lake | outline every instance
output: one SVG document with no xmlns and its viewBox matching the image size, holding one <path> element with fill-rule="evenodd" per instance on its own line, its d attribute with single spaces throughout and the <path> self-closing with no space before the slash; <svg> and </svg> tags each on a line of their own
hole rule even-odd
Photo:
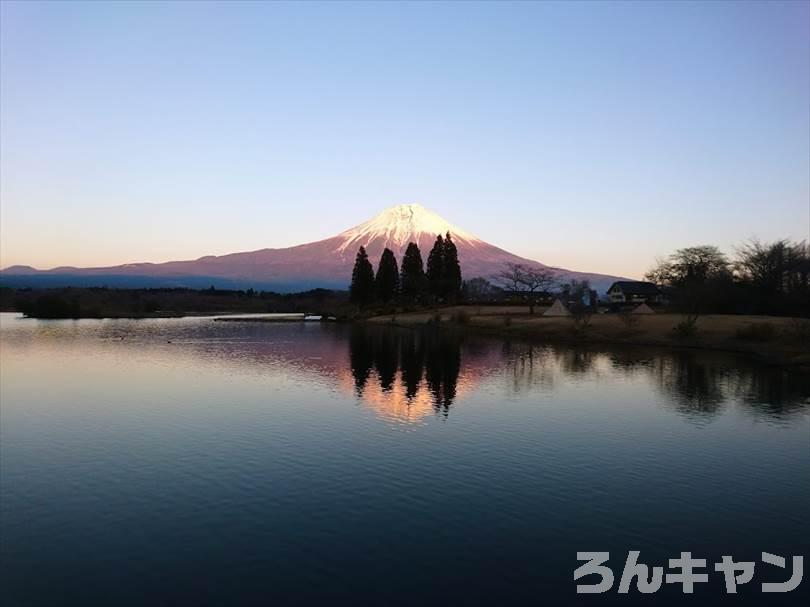
<svg viewBox="0 0 810 607">
<path fill-rule="evenodd" d="M 210 319 L 36 321 L 4 313 L 0 319 L 0 599 L 4 605 L 418 605 L 631 604 L 633 598 L 615 594 L 627 552 L 639 549 L 641 562 L 659 566 L 687 551 L 713 564 L 724 555 L 757 562 L 755 580 L 739 587 L 740 596 L 723 595 L 722 574 L 714 572 L 687 597 L 678 584 L 664 584 L 654 599 L 699 605 L 720 600 L 794 604 L 810 590 L 810 561 L 801 586 L 790 595 L 760 593 L 760 582 L 786 581 L 790 572 L 760 563 L 761 552 L 810 558 L 810 382 L 809 374 L 712 352 L 559 347 L 417 331 L 320 323 L 221 323 Z M 604 595 L 576 595 L 577 551 L 608 551 L 617 583 Z"/>
</svg>

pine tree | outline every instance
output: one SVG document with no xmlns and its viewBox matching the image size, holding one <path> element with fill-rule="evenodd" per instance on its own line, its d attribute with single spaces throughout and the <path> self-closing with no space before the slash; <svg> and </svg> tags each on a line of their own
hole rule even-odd
<svg viewBox="0 0 810 607">
<path fill-rule="evenodd" d="M 422 298 L 426 289 L 426 280 L 421 253 L 417 244 L 412 242 L 408 246 L 404 255 L 401 267 L 401 277 L 400 284 L 402 296 L 411 301 L 417 301 Z"/>
<path fill-rule="evenodd" d="M 360 305 L 364 305 L 372 302 L 374 295 L 374 272 L 371 264 L 369 261 L 365 248 L 361 246 L 357 254 L 352 274 L 352 279 L 350 287 L 350 301 Z"/>
<path fill-rule="evenodd" d="M 448 301 L 455 302 L 461 297 L 462 278 L 460 264 L 458 258 L 458 253 L 456 245 L 452 241 L 449 231 L 444 239 L 444 292 L 443 294 Z"/>
<path fill-rule="evenodd" d="M 445 277 L 444 258 L 445 252 L 444 241 L 441 235 L 438 235 L 434 245 L 428 257 L 426 277 L 427 276 L 429 292 L 436 298 L 442 298 L 445 292 Z"/>
<path fill-rule="evenodd" d="M 396 259 L 393 252 L 389 249 L 385 248 L 381 256 L 375 279 L 375 289 L 377 298 L 382 302 L 387 303 L 393 300 L 397 297 L 399 290 L 399 271 Z"/>
</svg>

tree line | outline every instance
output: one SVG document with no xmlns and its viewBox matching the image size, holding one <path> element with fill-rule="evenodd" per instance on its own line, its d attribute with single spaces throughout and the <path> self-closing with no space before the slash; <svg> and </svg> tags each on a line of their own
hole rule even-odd
<svg viewBox="0 0 810 607">
<path fill-rule="evenodd" d="M 657 262 L 644 278 L 664 288 L 673 305 L 688 313 L 697 314 L 707 312 L 762 314 L 797 316 L 810 316 L 810 246 L 805 242 L 796 242 L 783 239 L 769 243 L 753 240 L 735 249 L 735 254 L 731 259 L 714 246 L 708 245 L 682 248 Z"/>
<path fill-rule="evenodd" d="M 782 239 L 772 242 L 750 241 L 734 249 L 733 255 L 726 255 L 717 246 L 705 245 L 682 248 L 657 261 L 644 278 L 659 286 L 672 307 L 687 314 L 720 313 L 759 314 L 805 317 L 810 316 L 810 247 L 809 243 Z M 504 292 L 524 293 L 532 312 L 537 296 L 559 290 L 566 302 L 586 300 L 591 287 L 585 282 L 573 281 L 569 284 L 559 281 L 559 276 L 551 269 L 520 264 L 505 264 L 502 270 L 491 277 L 495 284 L 480 276 L 463 282 L 456 247 L 449 233 L 444 237 L 438 235 L 425 266 L 418 245 L 410 242 L 399 267 L 393 251 L 384 249 L 375 274 L 364 247 L 360 247 L 355 262 L 350 290 L 350 301 L 362 306 L 380 303 L 422 304 L 494 301 L 502 297 Z"/>
<path fill-rule="evenodd" d="M 439 234 L 428 256 L 426 269 L 418 245 L 412 241 L 408 244 L 400 268 L 393 250 L 386 247 L 382 253 L 375 273 L 365 248 L 361 246 L 358 251 L 352 273 L 350 288 L 350 302 L 363 306 L 380 303 L 385 304 L 394 302 L 411 303 L 455 303 L 460 299 L 462 284 L 462 276 L 456 247 L 449 232 L 443 237 Z"/>
<path fill-rule="evenodd" d="M 344 313 L 348 298 L 346 292 L 318 289 L 295 293 L 282 293 L 254 290 L 217 289 L 213 286 L 207 289 L 165 288 L 124 289 L 101 287 L 71 287 L 43 289 L 0 287 L 0 310 L 19 312 L 29 317 L 48 319 L 73 318 L 129 318 L 179 316 L 190 314 L 269 313 L 305 313 L 338 316 Z"/>
</svg>

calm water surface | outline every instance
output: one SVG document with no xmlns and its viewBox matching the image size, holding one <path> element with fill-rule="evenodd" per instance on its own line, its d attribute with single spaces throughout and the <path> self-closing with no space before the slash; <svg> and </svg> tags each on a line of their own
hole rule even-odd
<svg viewBox="0 0 810 607">
<path fill-rule="evenodd" d="M 712 562 L 724 554 L 757 561 L 761 552 L 810 556 L 810 377 L 797 371 L 762 366 L 724 355 L 694 352 L 554 348 L 469 338 L 459 341 L 435 334 L 317 324 L 218 323 L 211 319 L 35 321 L 2 314 L 0 332 L 0 601 L 5 605 L 283 605 L 302 604 L 417 605 L 630 604 L 613 589 L 608 596 L 575 596 L 576 551 L 609 551 L 617 578 L 629 549 L 641 550 L 641 561 L 658 566 L 685 550 Z M 688 598 L 668 584 L 655 597 L 696 605 L 716 602 L 723 578 L 715 573 Z M 754 580 L 729 599 L 763 600 L 758 586 L 771 572 L 759 566 Z M 806 600 L 810 584 L 810 561 L 800 591 Z"/>
</svg>

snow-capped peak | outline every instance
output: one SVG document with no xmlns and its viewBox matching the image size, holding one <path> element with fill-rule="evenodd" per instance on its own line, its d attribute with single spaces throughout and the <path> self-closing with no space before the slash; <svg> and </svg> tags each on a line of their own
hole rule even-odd
<svg viewBox="0 0 810 607">
<path fill-rule="evenodd" d="M 338 250 L 342 251 L 362 245 L 366 246 L 371 242 L 381 238 L 388 247 L 401 249 L 410 242 L 418 242 L 427 237 L 431 239 L 449 232 L 455 241 L 471 244 L 482 242 L 478 238 L 446 221 L 439 215 L 419 204 L 401 204 L 387 209 L 370 220 L 341 233 L 340 236 L 343 240 Z"/>
</svg>

